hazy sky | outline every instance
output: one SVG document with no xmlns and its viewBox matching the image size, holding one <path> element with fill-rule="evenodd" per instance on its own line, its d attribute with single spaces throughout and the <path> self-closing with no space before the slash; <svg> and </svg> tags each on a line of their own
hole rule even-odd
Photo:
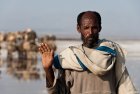
<svg viewBox="0 0 140 94">
<path fill-rule="evenodd" d="M 106 37 L 110 36 L 111 37 L 120 38 L 124 37 L 131 38 L 139 38 L 140 36 L 140 0 L 0 0 L 0 30 L 1 32 L 5 31 L 7 32 L 12 31 L 23 30 L 27 28 L 31 28 L 35 30 L 39 34 L 53 34 L 57 35 L 74 36 L 74 37 L 78 35 L 78 33 L 76 30 L 76 20 L 77 16 L 80 12 L 88 10 L 92 10 L 96 11 L 100 13 L 102 17 L 102 27 L 101 36 Z"/>
</svg>

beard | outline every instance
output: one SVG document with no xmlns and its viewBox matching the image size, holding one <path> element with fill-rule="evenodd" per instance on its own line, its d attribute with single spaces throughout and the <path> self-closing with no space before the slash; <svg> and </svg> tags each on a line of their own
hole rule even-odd
<svg viewBox="0 0 140 94">
<path fill-rule="evenodd" d="M 81 38 L 83 42 L 83 45 L 89 48 L 94 48 L 92 47 L 96 46 L 97 42 L 98 44 L 99 37 L 99 33 L 98 33 L 94 35 L 90 35 L 90 36 L 86 38 L 81 34 Z"/>
</svg>

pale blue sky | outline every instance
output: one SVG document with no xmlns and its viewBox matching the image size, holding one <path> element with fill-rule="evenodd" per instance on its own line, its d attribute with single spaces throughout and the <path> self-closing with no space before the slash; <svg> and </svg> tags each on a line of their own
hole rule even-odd
<svg viewBox="0 0 140 94">
<path fill-rule="evenodd" d="M 12 31 L 23 30 L 27 28 L 31 28 L 35 30 L 39 34 L 54 34 L 59 36 L 63 36 L 64 35 L 69 37 L 71 36 L 75 38 L 78 34 L 76 30 L 76 19 L 78 14 L 83 11 L 88 10 L 92 10 L 97 11 L 101 14 L 102 18 L 102 27 L 101 36 L 104 37 L 122 38 L 125 37 L 133 39 L 131 38 L 139 38 L 140 36 L 140 0 L 0 0 L 0 32 L 5 31 L 7 32 Z"/>
</svg>

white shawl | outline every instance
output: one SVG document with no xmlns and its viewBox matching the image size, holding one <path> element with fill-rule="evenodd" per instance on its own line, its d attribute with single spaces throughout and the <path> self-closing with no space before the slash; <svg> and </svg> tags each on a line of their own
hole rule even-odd
<svg viewBox="0 0 140 94">
<path fill-rule="evenodd" d="M 82 71 L 86 69 L 90 70 L 93 74 L 98 75 L 104 75 L 114 67 L 115 67 L 116 84 L 116 88 L 118 88 L 118 94 L 138 94 L 138 93 L 133 84 L 130 78 L 126 68 L 125 65 L 125 57 L 124 53 L 125 51 L 117 44 L 111 41 L 110 41 L 103 39 L 98 43 L 97 47 L 96 47 L 92 49 L 81 46 L 72 46 L 68 48 L 63 51 L 58 55 L 54 58 L 54 65 L 56 68 L 69 69 L 80 71 Z"/>
</svg>

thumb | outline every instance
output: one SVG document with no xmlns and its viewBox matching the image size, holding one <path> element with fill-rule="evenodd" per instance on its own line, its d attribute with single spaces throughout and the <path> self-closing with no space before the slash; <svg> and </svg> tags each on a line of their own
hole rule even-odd
<svg viewBox="0 0 140 94">
<path fill-rule="evenodd" d="M 51 54 L 53 58 L 54 56 L 54 50 L 51 50 Z"/>
</svg>

